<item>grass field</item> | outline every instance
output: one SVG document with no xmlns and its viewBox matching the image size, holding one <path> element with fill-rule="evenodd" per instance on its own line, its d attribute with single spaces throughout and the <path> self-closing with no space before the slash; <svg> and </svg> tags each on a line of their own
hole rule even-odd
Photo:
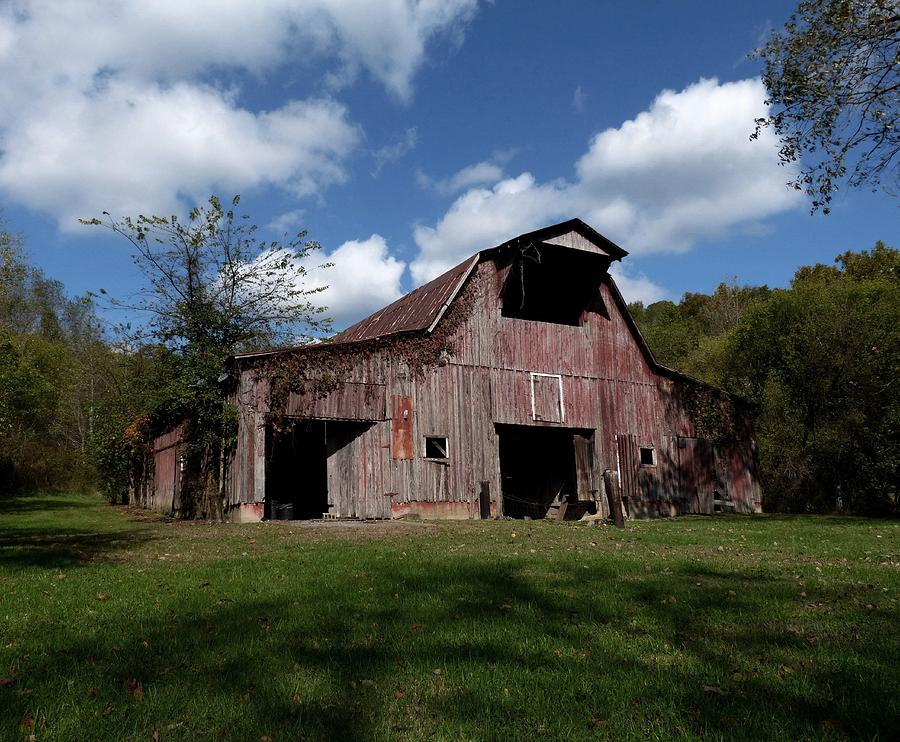
<svg viewBox="0 0 900 742">
<path fill-rule="evenodd" d="M 0 739 L 114 740 L 465 739 L 899 739 L 900 731 L 900 528 L 897 522 L 825 517 L 729 516 L 630 523 L 624 532 L 605 526 L 549 522 L 216 525 L 168 522 L 79 495 L 0 499 Z"/>
</svg>

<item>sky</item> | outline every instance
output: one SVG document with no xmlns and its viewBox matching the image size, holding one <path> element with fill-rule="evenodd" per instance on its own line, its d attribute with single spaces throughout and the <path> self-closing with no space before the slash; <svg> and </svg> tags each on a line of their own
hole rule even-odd
<svg viewBox="0 0 900 742">
<path fill-rule="evenodd" d="M 778 144 L 770 131 L 751 142 L 754 120 L 767 112 L 759 64 L 746 55 L 786 21 L 795 2 L 636 2 L 505 0 L 153 0 L 0 0 L 0 208 L 10 229 L 24 235 L 30 258 L 74 295 L 102 289 L 123 298 L 141 284 L 124 239 L 77 222 L 107 211 L 115 216 L 182 213 L 211 194 L 242 195 L 241 208 L 271 239 L 303 228 L 324 247 L 316 262 L 333 262 L 329 270 L 310 269 L 309 286 L 329 286 L 319 297 L 340 330 L 476 252 L 540 227 L 578 216 L 630 253 L 613 273 L 628 300 L 678 299 L 687 291 L 711 292 L 722 281 L 785 287 L 799 265 L 832 261 L 841 251 L 868 249 L 879 239 L 897 245 L 897 200 L 882 192 L 839 192 L 828 216 L 811 214 L 802 195 L 785 187 L 792 171 L 778 165 Z"/>
</svg>

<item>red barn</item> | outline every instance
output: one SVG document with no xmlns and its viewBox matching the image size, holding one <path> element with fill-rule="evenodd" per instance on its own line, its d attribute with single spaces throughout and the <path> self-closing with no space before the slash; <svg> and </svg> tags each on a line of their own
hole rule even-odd
<svg viewBox="0 0 900 742">
<path fill-rule="evenodd" d="M 638 331 L 608 269 L 628 253 L 577 219 L 519 236 L 481 252 L 322 344 L 235 357 L 235 404 L 239 412 L 238 436 L 226 479 L 225 510 L 238 520 L 278 517 L 392 518 L 412 513 L 434 518 L 577 517 L 586 512 L 610 513 L 606 489 L 619 487 L 626 516 L 639 517 L 712 512 L 724 506 L 743 513 L 761 510 L 751 409 L 745 402 L 658 364 Z"/>
</svg>

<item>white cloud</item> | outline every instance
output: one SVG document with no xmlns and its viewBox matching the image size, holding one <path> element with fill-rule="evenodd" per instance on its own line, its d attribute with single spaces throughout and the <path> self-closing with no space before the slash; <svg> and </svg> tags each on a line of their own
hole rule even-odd
<svg viewBox="0 0 900 742">
<path fill-rule="evenodd" d="M 273 111 L 255 114 L 236 106 L 231 98 L 214 89 L 180 83 L 171 87 L 136 87 L 115 81 L 101 96 L 89 99 L 70 90 L 51 101 L 37 101 L 5 131 L 0 169 L 0 187 L 31 207 L 56 215 L 62 229 L 76 229 L 76 218 L 96 216 L 103 209 L 117 216 L 145 212 L 177 213 L 179 195 L 198 201 L 215 189 L 229 193 L 273 183 L 301 197 L 346 177 L 340 162 L 356 144 L 360 136 L 341 105 L 327 100 L 293 102 Z"/>
<path fill-rule="evenodd" d="M 662 91 L 647 111 L 615 128 L 597 134 L 576 164 L 576 180 L 538 183 L 529 172 L 500 182 L 490 189 L 476 188 L 461 195 L 434 227 L 419 225 L 414 234 L 420 252 L 410 265 L 415 282 L 428 280 L 474 251 L 495 245 L 506 238 L 559 220 L 579 216 L 632 253 L 683 252 L 700 240 L 720 237 L 733 228 L 744 228 L 793 207 L 800 197 L 785 187 L 786 174 L 778 163 L 778 141 L 771 132 L 764 132 L 758 141 L 749 140 L 755 118 L 765 114 L 765 88 L 757 78 L 721 85 L 715 80 L 701 80 L 680 92 Z"/>
<path fill-rule="evenodd" d="M 345 242 L 328 255 L 319 254 L 307 266 L 306 288 L 329 287 L 315 297 L 315 301 L 327 307 L 327 315 L 332 319 L 335 330 L 343 329 L 364 316 L 392 302 L 402 295 L 401 280 L 406 267 L 405 263 L 390 255 L 387 243 L 381 235 L 373 234 L 367 240 Z M 324 262 L 334 263 L 332 267 L 323 269 L 314 267 Z"/>
<path fill-rule="evenodd" d="M 289 65 L 300 74 L 330 72 L 347 82 L 364 71 L 399 99 L 409 98 L 415 73 L 424 60 L 426 45 L 441 34 L 457 40 L 477 9 L 477 0 L 318 0 L 248 3 L 235 0 L 103 0 L 59 3 L 48 0 L 19 0 L 0 4 L 0 189 L 13 199 L 56 216 L 66 228 L 72 218 L 106 209 L 112 212 L 165 211 L 174 208 L 179 197 L 205 195 L 214 190 L 238 191 L 270 183 L 300 195 L 314 194 L 345 177 L 343 162 L 361 138 L 344 108 L 326 96 L 285 102 L 269 112 L 254 112 L 242 106 L 237 89 L 225 89 L 212 83 L 217 75 L 246 74 L 260 76 Z"/>
<path fill-rule="evenodd" d="M 287 234 L 292 236 L 300 230 L 302 222 L 306 213 L 304 209 L 295 209 L 284 212 L 273 219 L 267 226 L 268 229 L 280 236 Z"/>
<path fill-rule="evenodd" d="M 587 95 L 582 89 L 581 85 L 578 85 L 573 93 L 572 104 L 573 109 L 578 113 L 582 113 L 584 112 L 587 99 Z"/>
<path fill-rule="evenodd" d="M 629 303 L 639 301 L 647 305 L 667 297 L 669 293 L 665 288 L 655 283 L 643 274 L 633 275 L 626 272 L 618 265 L 614 265 L 610 272 L 625 301 Z"/>
<path fill-rule="evenodd" d="M 785 171 L 778 165 L 776 136 L 768 130 L 757 142 L 749 139 L 756 118 L 765 114 L 765 88 L 758 78 L 720 85 L 716 80 L 702 80 L 680 92 L 666 90 L 659 94 L 649 109 L 616 129 L 608 129 L 594 137 L 586 154 L 578 161 L 579 188 L 588 203 L 606 204 L 613 199 L 622 199 L 632 206 L 633 218 L 622 234 L 634 251 L 684 251 L 700 239 L 719 236 L 735 225 L 767 217 L 795 205 L 798 195 L 785 186 Z"/>
<path fill-rule="evenodd" d="M 422 189 L 433 190 L 443 195 L 450 195 L 474 186 L 493 184 L 504 178 L 503 166 L 494 160 L 486 160 L 465 167 L 448 178 L 435 180 L 419 170 L 417 174 L 417 182 Z"/>
<path fill-rule="evenodd" d="M 510 237 L 544 225 L 566 209 L 566 186 L 557 184 L 537 185 L 530 174 L 525 173 L 515 178 L 503 180 L 490 189 L 481 188 L 470 190 L 458 198 L 435 227 L 417 226 L 414 231 L 414 237 L 420 252 L 410 265 L 414 283 L 422 283 L 440 274 L 474 252 L 499 244 Z"/>
<path fill-rule="evenodd" d="M 373 156 L 375 162 L 375 166 L 372 175 L 377 177 L 386 164 L 399 160 L 415 148 L 418 141 L 417 127 L 409 127 L 400 139 L 391 144 L 385 145 L 374 151 Z"/>
</svg>

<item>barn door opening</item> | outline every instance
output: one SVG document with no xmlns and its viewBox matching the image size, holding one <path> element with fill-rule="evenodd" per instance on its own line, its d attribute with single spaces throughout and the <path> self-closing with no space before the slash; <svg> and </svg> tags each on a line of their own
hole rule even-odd
<svg viewBox="0 0 900 742">
<path fill-rule="evenodd" d="M 271 519 L 318 519 L 336 511 L 335 504 L 341 501 L 346 506 L 351 497 L 354 479 L 354 467 L 358 466 L 352 445 L 372 423 L 362 422 L 310 420 L 297 420 L 285 431 L 276 434 L 270 427 L 267 431 L 266 486 L 265 517 Z M 343 507 L 342 514 L 352 515 L 353 508 Z"/>
<path fill-rule="evenodd" d="M 287 431 L 275 432 L 270 427 L 267 431 L 266 484 L 265 514 L 267 518 L 281 520 L 320 518 L 327 509 L 328 494 L 326 460 L 326 423 L 322 421 L 301 420 L 294 423 Z"/>
<path fill-rule="evenodd" d="M 515 518 L 555 518 L 578 519 L 586 512 L 595 512 L 592 453 L 593 431 L 525 426 L 497 425 L 504 515 Z"/>
</svg>

